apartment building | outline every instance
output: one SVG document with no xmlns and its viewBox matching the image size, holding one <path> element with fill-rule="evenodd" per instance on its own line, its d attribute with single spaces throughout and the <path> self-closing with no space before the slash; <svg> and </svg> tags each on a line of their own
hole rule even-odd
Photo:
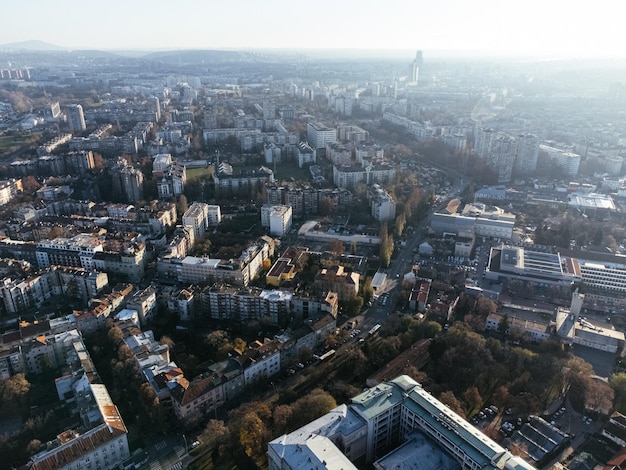
<svg viewBox="0 0 626 470">
<path fill-rule="evenodd" d="M 269 229 L 269 233 L 276 236 L 281 237 L 287 234 L 292 225 L 292 218 L 293 212 L 291 206 L 283 205 L 276 205 L 272 206 L 268 205 L 263 205 L 261 208 L 261 225 Z"/>
<path fill-rule="evenodd" d="M 185 226 L 191 227 L 196 238 L 201 237 L 207 230 L 209 223 L 208 219 L 209 213 L 209 204 L 198 202 L 194 202 L 183 215 L 182 219 L 184 227 Z"/>
<path fill-rule="evenodd" d="M 320 123 L 310 122 L 307 126 L 307 139 L 313 148 L 318 149 L 325 149 L 327 144 L 336 142 L 337 138 L 337 129 L 327 127 Z"/>
<path fill-rule="evenodd" d="M 6 205 L 10 202 L 16 197 L 19 192 L 23 191 L 22 183 L 21 179 L 17 179 L 11 178 L 12 179 L 0 181 L 0 206 Z"/>
<path fill-rule="evenodd" d="M 353 298 L 358 294 L 359 290 L 360 274 L 342 266 L 333 266 L 335 267 L 324 268 L 319 270 L 314 279 L 314 286 L 317 292 L 321 293 L 331 291 L 337 293 L 339 300 L 349 300 Z"/>
<path fill-rule="evenodd" d="M 375 184 L 368 190 L 368 198 L 371 209 L 371 214 L 377 221 L 384 222 L 394 220 L 396 215 L 396 203 L 390 194 L 386 192 L 383 188 L 376 184 Z"/>
<path fill-rule="evenodd" d="M 72 429 L 67 430 L 57 436 L 45 450 L 34 455 L 29 463 L 29 470 L 44 470 L 55 469 L 64 470 L 87 469 L 115 469 L 130 456 L 127 434 L 128 432 L 118 409 L 112 401 L 105 386 L 101 384 L 88 384 L 86 391 L 81 393 L 77 400 L 79 406 L 86 416 L 90 416 L 92 420 L 87 431 L 81 433 Z"/>
</svg>

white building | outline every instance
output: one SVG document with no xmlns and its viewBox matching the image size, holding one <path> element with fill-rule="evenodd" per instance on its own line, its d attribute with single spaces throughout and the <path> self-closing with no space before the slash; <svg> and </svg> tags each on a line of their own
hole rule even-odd
<svg viewBox="0 0 626 470">
<path fill-rule="evenodd" d="M 81 132 L 86 130 L 86 125 L 82 106 L 79 104 L 71 104 L 66 107 L 66 112 L 67 120 L 70 130 L 74 132 Z"/>
<path fill-rule="evenodd" d="M 269 470 L 282 470 L 315 468 L 317 462 L 321 468 L 346 469 L 365 468 L 373 463 L 375 468 L 386 468 L 374 462 L 379 459 L 396 443 L 410 443 L 417 432 L 437 443 L 445 457 L 453 459 L 461 470 L 479 469 L 490 470 L 534 470 L 533 466 L 512 454 L 473 426 L 431 395 L 412 379 L 404 375 L 365 391 L 352 399 L 349 405 L 339 406 L 322 417 L 291 433 L 275 439 L 268 444 Z M 403 446 L 389 453 L 386 457 L 402 452 L 407 456 L 406 461 L 416 463 L 421 457 L 420 448 L 414 448 L 411 452 Z M 358 462 L 358 467 L 352 462 Z"/>
<path fill-rule="evenodd" d="M 337 138 L 337 131 L 333 128 L 329 128 L 325 126 L 320 123 L 308 123 L 307 130 L 307 139 L 310 143 L 315 149 L 325 149 L 327 143 L 332 143 L 336 142 Z"/>
<path fill-rule="evenodd" d="M 182 219 L 184 226 L 188 226 L 192 228 L 196 238 L 201 237 L 206 231 L 209 224 L 208 220 L 209 208 L 208 204 L 199 202 L 194 202 L 183 215 Z"/>
<path fill-rule="evenodd" d="M 395 219 L 396 211 L 396 204 L 391 195 L 378 185 L 374 184 L 368 194 L 368 196 L 370 203 L 372 216 L 377 220 L 381 222 L 389 221 Z"/>
<path fill-rule="evenodd" d="M 281 237 L 288 233 L 292 225 L 292 210 L 291 206 L 281 205 L 263 205 L 261 209 L 261 225 L 268 228 L 271 234 Z"/>
<path fill-rule="evenodd" d="M 221 222 L 222 218 L 221 213 L 221 209 L 219 205 L 208 205 L 207 220 L 209 226 L 216 226 Z"/>
</svg>

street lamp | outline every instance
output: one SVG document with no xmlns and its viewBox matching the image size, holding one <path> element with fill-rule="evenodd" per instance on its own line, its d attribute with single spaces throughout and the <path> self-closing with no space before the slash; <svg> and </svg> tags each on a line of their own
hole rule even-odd
<svg viewBox="0 0 626 470">
<path fill-rule="evenodd" d="M 186 435 L 183 433 L 182 435 L 184 439 L 185 447 L 185 455 L 188 455 L 188 449 Z"/>
</svg>

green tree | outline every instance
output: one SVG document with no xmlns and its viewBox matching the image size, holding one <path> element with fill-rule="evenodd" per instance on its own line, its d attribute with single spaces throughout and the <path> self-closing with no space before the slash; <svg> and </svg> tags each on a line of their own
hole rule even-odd
<svg viewBox="0 0 626 470">
<path fill-rule="evenodd" d="M 467 415 L 471 415 L 472 413 L 477 411 L 481 408 L 483 400 L 477 387 L 473 386 L 467 388 L 463 394 L 463 400 L 465 405 L 465 409 L 467 413 Z"/>
<path fill-rule="evenodd" d="M 497 331 L 505 338 L 509 329 L 509 319 L 507 314 L 504 314 L 498 324 Z"/>
<path fill-rule="evenodd" d="M 614 391 L 615 400 L 614 401 L 615 407 L 614 405 L 615 410 L 622 413 L 626 413 L 626 373 L 623 372 L 613 373 L 610 379 L 610 384 Z"/>
</svg>

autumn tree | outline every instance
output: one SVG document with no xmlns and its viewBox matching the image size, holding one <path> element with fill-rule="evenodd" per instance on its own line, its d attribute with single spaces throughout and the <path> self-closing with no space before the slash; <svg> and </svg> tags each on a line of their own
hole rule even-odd
<svg viewBox="0 0 626 470">
<path fill-rule="evenodd" d="M 207 423 L 203 431 L 199 436 L 199 440 L 201 444 L 209 449 L 217 449 L 218 453 L 222 454 L 225 447 L 228 445 L 230 433 L 228 428 L 222 420 L 210 419 Z"/>
<path fill-rule="evenodd" d="M 328 251 L 338 255 L 344 254 L 345 250 L 345 247 L 342 241 L 338 239 L 333 239 L 330 243 L 328 247 Z"/>
<path fill-rule="evenodd" d="M 19 373 L 14 375 L 7 379 L 0 381 L 0 397 L 2 398 L 1 403 L 5 405 L 12 403 L 16 403 L 21 406 L 25 404 L 28 393 L 30 389 L 30 384 L 23 373 Z"/>
<path fill-rule="evenodd" d="M 391 257 L 393 253 L 394 243 L 393 237 L 389 235 L 388 231 L 387 224 L 382 224 L 380 231 L 380 243 L 379 254 L 382 267 L 388 267 L 391 261 Z"/>
<path fill-rule="evenodd" d="M 439 397 L 439 401 L 445 405 L 460 416 L 465 418 L 465 412 L 461 403 L 456 397 L 453 392 L 449 391 L 441 393 Z"/>
</svg>

